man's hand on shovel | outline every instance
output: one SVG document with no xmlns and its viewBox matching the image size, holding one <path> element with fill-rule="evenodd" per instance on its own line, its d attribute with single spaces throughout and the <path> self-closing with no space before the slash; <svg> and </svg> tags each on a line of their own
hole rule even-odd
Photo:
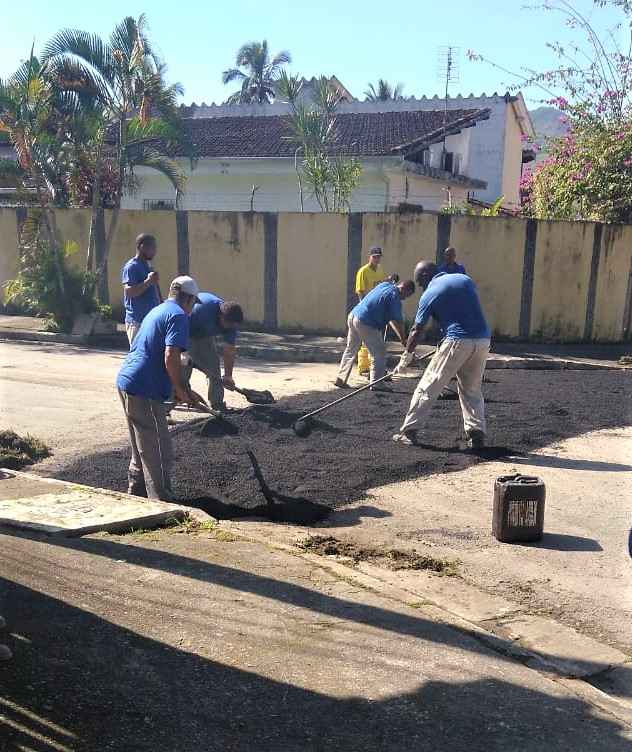
<svg viewBox="0 0 632 752">
<path fill-rule="evenodd" d="M 414 359 L 414 353 L 406 350 L 402 354 L 399 362 L 396 366 L 392 372 L 393 375 L 400 375 L 410 366 Z"/>
<path fill-rule="evenodd" d="M 204 412 L 212 412 L 209 406 L 201 396 L 191 389 L 187 389 L 175 388 L 174 393 L 176 402 L 187 405 L 188 407 L 200 409 Z"/>
</svg>

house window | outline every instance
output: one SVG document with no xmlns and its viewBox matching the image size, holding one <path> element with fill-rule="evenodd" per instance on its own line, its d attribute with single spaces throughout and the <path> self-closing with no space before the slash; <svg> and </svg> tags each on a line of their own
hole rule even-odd
<svg viewBox="0 0 632 752">
<path fill-rule="evenodd" d="M 175 200 L 157 199 L 144 199 L 143 202 L 143 208 L 145 211 L 162 210 L 175 210 Z"/>
</svg>

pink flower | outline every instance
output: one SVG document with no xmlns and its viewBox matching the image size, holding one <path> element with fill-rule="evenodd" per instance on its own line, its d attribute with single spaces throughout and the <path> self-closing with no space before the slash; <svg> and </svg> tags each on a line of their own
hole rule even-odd
<svg viewBox="0 0 632 752">
<path fill-rule="evenodd" d="M 631 167 L 632 165 L 632 158 L 627 158 L 623 163 L 625 167 Z"/>
</svg>

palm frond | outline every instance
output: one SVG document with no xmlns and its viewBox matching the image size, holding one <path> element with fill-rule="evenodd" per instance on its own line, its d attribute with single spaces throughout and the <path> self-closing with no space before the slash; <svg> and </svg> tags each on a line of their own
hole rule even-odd
<svg viewBox="0 0 632 752">
<path fill-rule="evenodd" d="M 282 65 L 291 63 L 292 61 L 291 55 L 289 51 L 281 51 L 275 55 L 271 62 L 271 65 L 276 68 L 280 67 Z"/>
<path fill-rule="evenodd" d="M 132 169 L 136 167 L 147 167 L 157 171 L 165 176 L 176 190 L 183 193 L 186 182 L 186 176 L 182 171 L 176 161 L 165 156 L 151 146 L 141 145 L 134 148 L 133 154 L 131 154 L 129 164 Z"/>
<path fill-rule="evenodd" d="M 232 68 L 227 70 L 222 73 L 222 83 L 226 84 L 230 83 L 235 80 L 242 80 L 248 77 L 242 71 L 236 68 Z"/>
<path fill-rule="evenodd" d="M 62 30 L 53 36 L 44 46 L 43 61 L 47 62 L 54 58 L 58 64 L 63 61 L 74 62 L 83 66 L 86 79 L 93 78 L 101 78 L 103 83 L 112 86 L 115 80 L 115 67 L 111 49 L 98 35 L 74 29 L 67 28 Z"/>
</svg>

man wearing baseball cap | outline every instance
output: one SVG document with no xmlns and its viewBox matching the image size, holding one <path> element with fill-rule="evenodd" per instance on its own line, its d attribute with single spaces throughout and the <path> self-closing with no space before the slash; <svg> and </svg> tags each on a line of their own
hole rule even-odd
<svg viewBox="0 0 632 752">
<path fill-rule="evenodd" d="M 128 424 L 132 453 L 128 474 L 128 494 L 167 500 L 172 498 L 170 471 L 173 455 L 167 426 L 165 401 L 174 393 L 176 401 L 193 406 L 197 404 L 205 405 L 204 400 L 189 388 L 183 377 L 181 366 L 181 353 L 187 350 L 189 337 L 189 319 L 200 289 L 194 279 L 188 276 L 179 276 L 171 283 L 168 299 L 147 313 L 117 376 L 116 384 Z"/>
<path fill-rule="evenodd" d="M 379 284 L 386 280 L 386 275 L 381 267 L 382 253 L 382 248 L 379 246 L 372 246 L 369 251 L 368 263 L 358 269 L 356 276 L 355 291 L 360 301 Z M 368 375 L 370 368 L 370 364 L 369 351 L 363 343 L 358 353 L 358 372 L 362 375 Z"/>
</svg>

